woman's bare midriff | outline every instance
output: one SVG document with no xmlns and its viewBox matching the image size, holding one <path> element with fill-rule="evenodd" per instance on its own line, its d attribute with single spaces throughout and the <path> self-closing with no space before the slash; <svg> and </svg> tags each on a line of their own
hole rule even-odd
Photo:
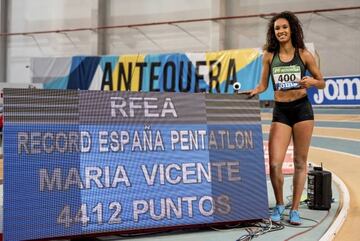
<svg viewBox="0 0 360 241">
<path fill-rule="evenodd" d="M 301 98 L 306 96 L 307 94 L 306 89 L 298 89 L 294 90 L 280 91 L 275 91 L 274 96 L 275 101 L 280 102 L 289 102 L 294 101 Z"/>
</svg>

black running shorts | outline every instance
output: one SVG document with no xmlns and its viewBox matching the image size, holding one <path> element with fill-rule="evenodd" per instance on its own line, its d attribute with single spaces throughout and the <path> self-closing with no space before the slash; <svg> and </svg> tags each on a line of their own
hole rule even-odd
<svg viewBox="0 0 360 241">
<path fill-rule="evenodd" d="M 314 118 L 312 106 L 307 97 L 307 96 L 301 98 L 294 101 L 288 102 L 275 102 L 275 105 L 273 111 L 273 117 L 272 121 L 275 122 L 279 122 L 290 126 L 291 127 L 295 124 L 302 121 L 309 120 L 314 120 Z"/>
</svg>

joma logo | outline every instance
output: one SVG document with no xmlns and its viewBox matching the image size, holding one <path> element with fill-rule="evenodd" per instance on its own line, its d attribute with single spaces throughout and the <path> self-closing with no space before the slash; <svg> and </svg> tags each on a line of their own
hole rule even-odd
<svg viewBox="0 0 360 241">
<path fill-rule="evenodd" d="M 331 100 L 331 101 L 338 100 L 360 100 L 360 79 L 358 78 L 346 78 L 342 79 L 327 79 L 326 82 L 326 87 L 317 91 L 319 92 L 314 94 L 314 100 L 316 104 L 320 104 L 323 103 L 324 99 Z"/>
</svg>

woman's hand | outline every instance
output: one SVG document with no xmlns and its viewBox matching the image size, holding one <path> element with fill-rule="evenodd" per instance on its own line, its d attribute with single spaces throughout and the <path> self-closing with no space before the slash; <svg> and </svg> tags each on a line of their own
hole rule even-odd
<svg viewBox="0 0 360 241">
<path fill-rule="evenodd" d="M 256 87 L 255 89 L 243 91 L 242 90 L 241 94 L 247 94 L 250 98 L 258 94 L 259 93 Z"/>
<path fill-rule="evenodd" d="M 299 82 L 299 85 L 300 83 L 301 87 L 306 88 L 306 89 L 311 87 L 312 86 L 313 86 L 316 81 L 314 78 L 308 76 L 304 76 Z"/>
</svg>

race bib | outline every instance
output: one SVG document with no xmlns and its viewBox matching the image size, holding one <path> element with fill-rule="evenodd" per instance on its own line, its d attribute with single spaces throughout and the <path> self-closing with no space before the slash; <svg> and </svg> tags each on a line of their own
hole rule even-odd
<svg viewBox="0 0 360 241">
<path fill-rule="evenodd" d="M 274 67 L 272 68 L 274 81 L 276 90 L 283 90 L 296 89 L 301 88 L 299 82 L 301 79 L 301 70 L 300 66 L 296 65 L 293 65 L 289 66 L 282 66 Z"/>
</svg>

